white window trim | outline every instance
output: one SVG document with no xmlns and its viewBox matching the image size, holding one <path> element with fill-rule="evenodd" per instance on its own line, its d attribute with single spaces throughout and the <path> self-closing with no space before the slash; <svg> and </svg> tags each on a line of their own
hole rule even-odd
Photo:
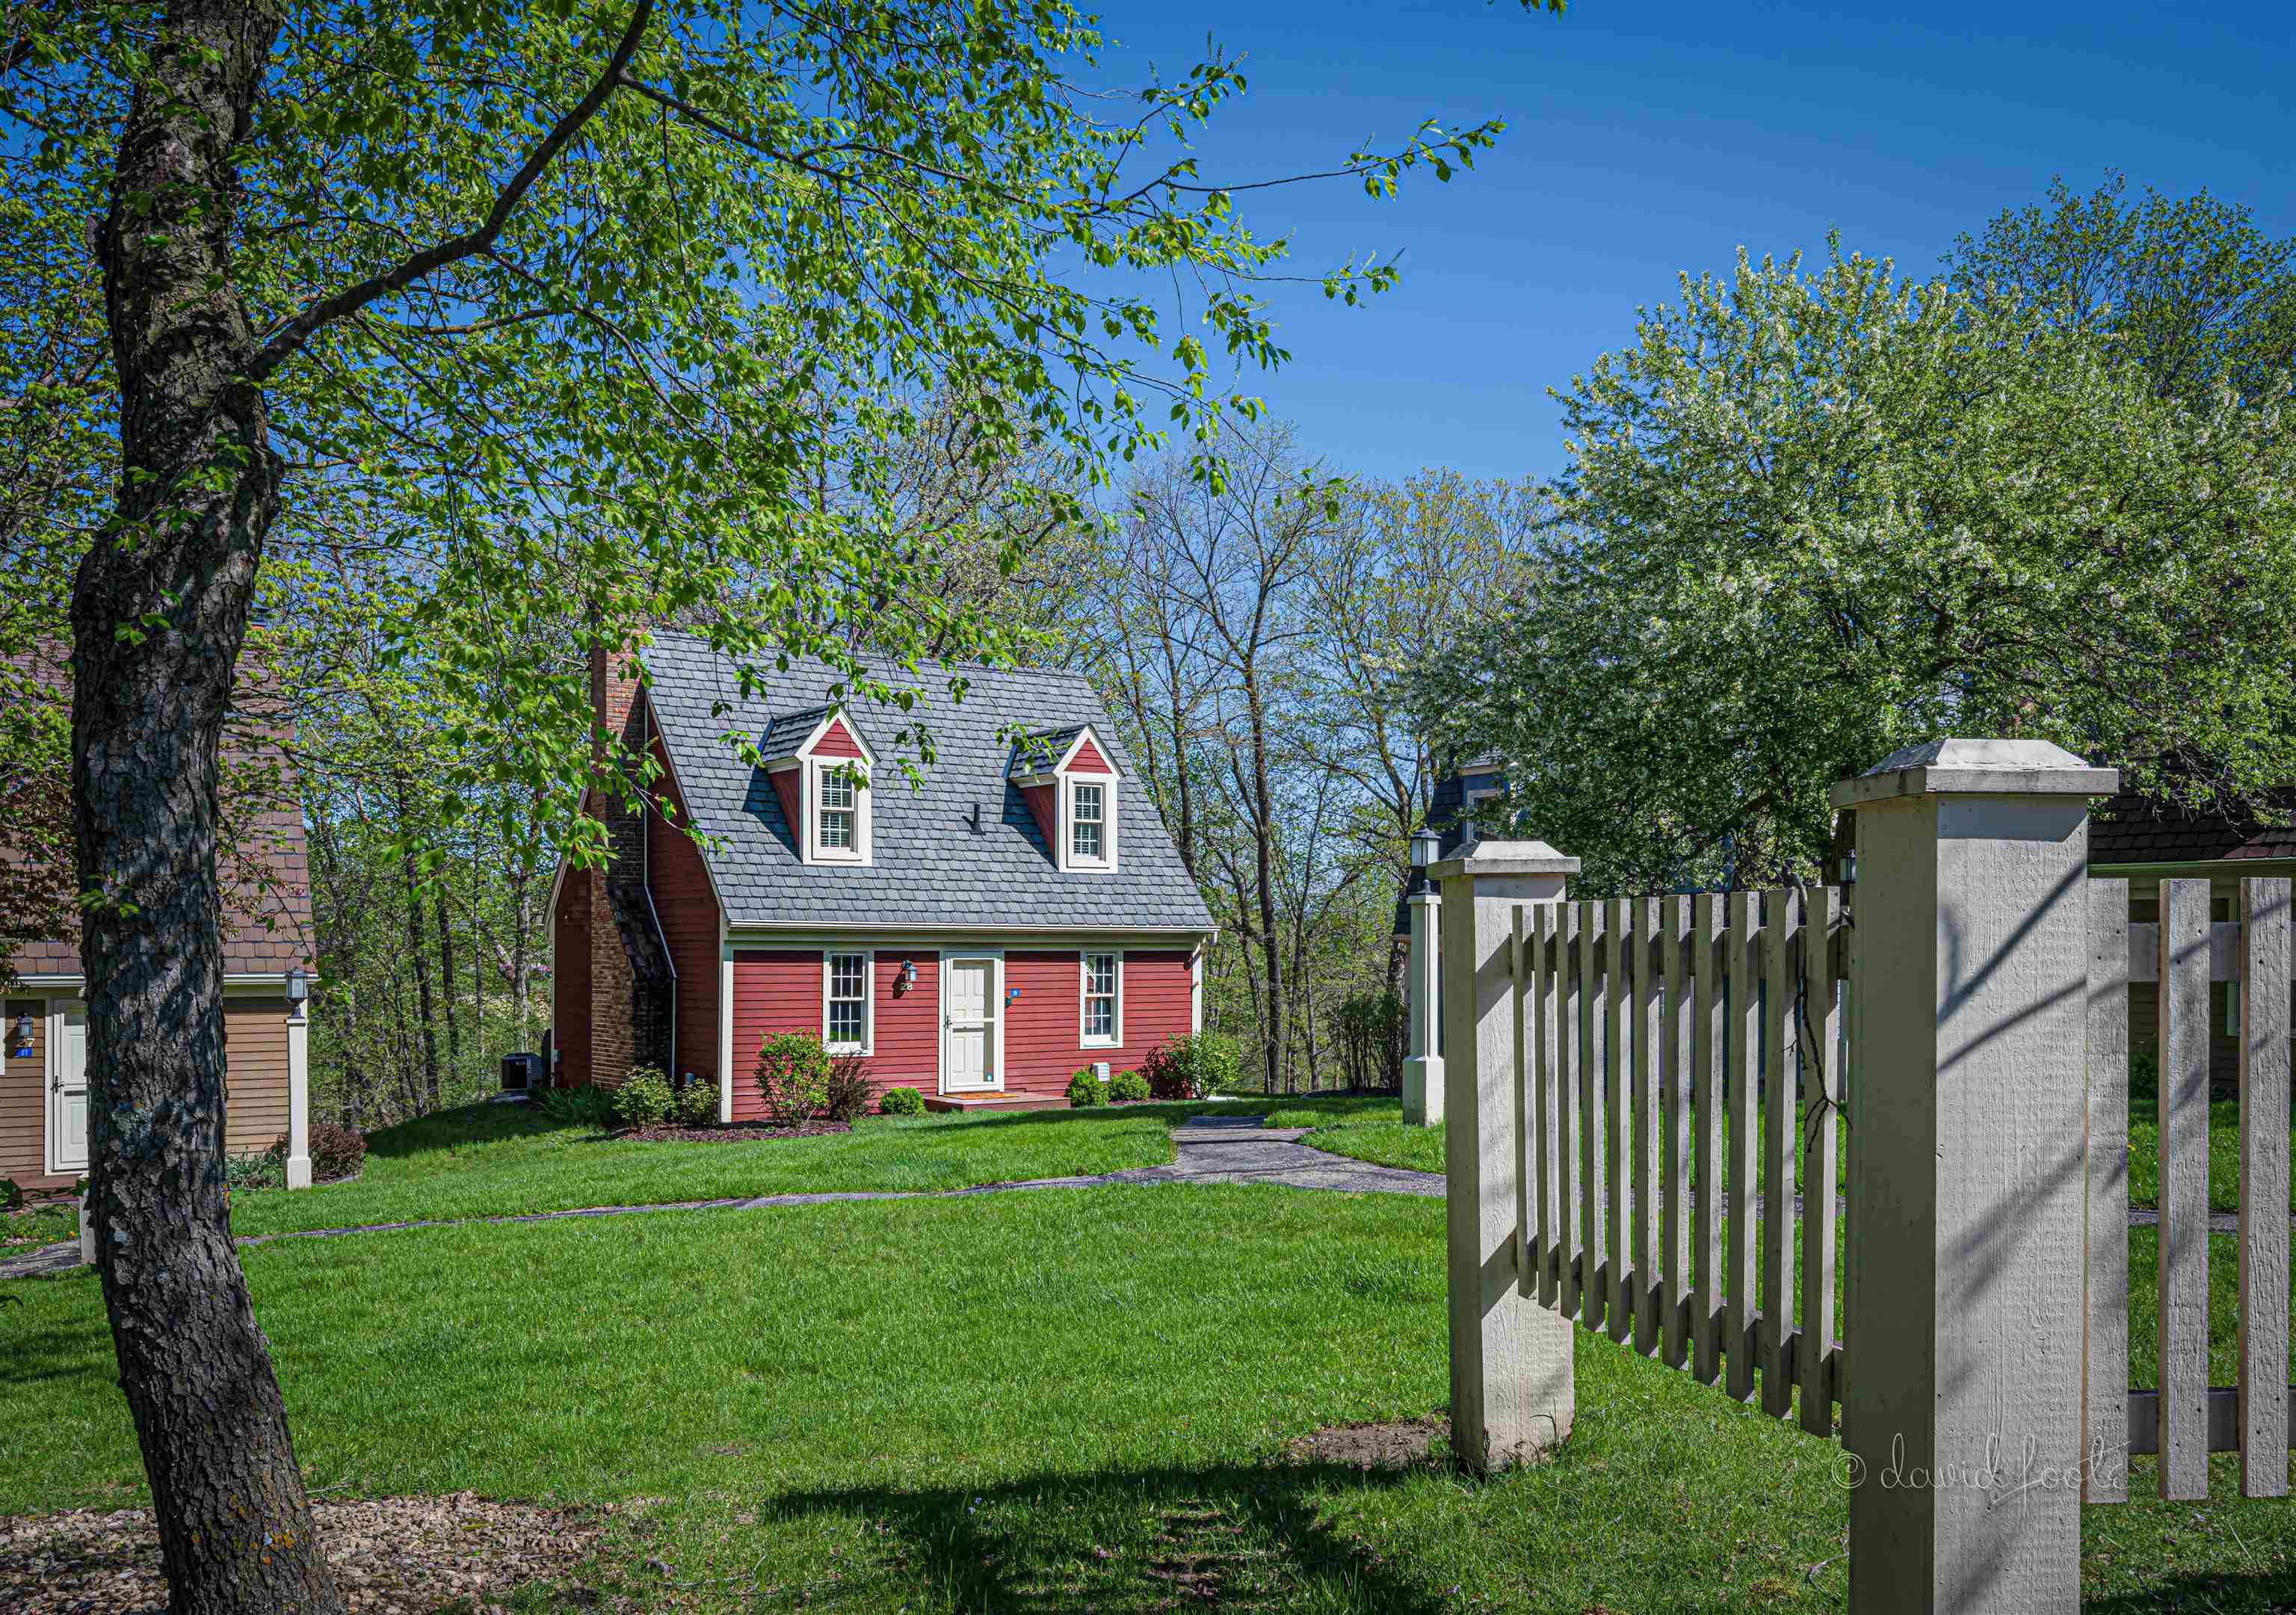
<svg viewBox="0 0 2296 1615">
<path fill-rule="evenodd" d="M 872 791 L 866 763 L 855 758 L 807 758 L 803 783 L 806 862 L 866 866 L 872 863 Z M 849 849 L 826 847 L 821 840 L 824 775 L 849 767 L 859 776 L 855 788 L 855 845 Z"/>
<path fill-rule="evenodd" d="M 1122 949 L 1104 948 L 1086 948 L 1079 951 L 1079 1045 L 1086 1048 L 1119 1048 L 1124 1045 L 1124 985 L 1125 960 Z M 1095 1037 L 1088 1033 L 1089 1011 L 1090 961 L 1095 956 L 1111 958 L 1113 962 L 1113 1002 L 1111 1020 L 1113 1037 Z"/>
<path fill-rule="evenodd" d="M 1061 777 L 1059 826 L 1061 843 L 1061 867 L 1065 872 L 1117 873 L 1119 867 L 1120 846 L 1118 777 L 1111 774 L 1063 774 Z M 1079 784 L 1101 786 L 1103 857 L 1096 858 L 1083 857 L 1075 852 L 1075 791 Z"/>
<path fill-rule="evenodd" d="M 832 1055 L 869 1057 L 873 1054 L 874 1011 L 876 996 L 875 950 L 838 947 L 824 950 L 822 962 L 820 1033 L 824 1045 Z M 833 958 L 858 956 L 863 960 L 863 1037 L 857 1045 L 832 1042 L 830 1032 L 830 1012 Z"/>
<path fill-rule="evenodd" d="M 1012 1012 L 1006 996 L 1005 951 L 1003 947 L 945 948 L 939 960 L 939 988 L 936 1082 L 937 1094 L 1002 1093 L 1007 1090 L 1004 1053 L 1006 1026 Z M 991 963 L 990 1001 L 996 1010 L 990 1054 L 994 1080 L 989 1086 L 976 1089 L 952 1090 L 947 1087 L 949 972 L 956 963 L 985 960 Z"/>
</svg>

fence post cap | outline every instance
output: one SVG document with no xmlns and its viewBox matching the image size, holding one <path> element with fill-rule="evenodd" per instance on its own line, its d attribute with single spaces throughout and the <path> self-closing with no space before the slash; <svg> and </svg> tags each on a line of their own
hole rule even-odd
<svg viewBox="0 0 2296 1615">
<path fill-rule="evenodd" d="M 1573 875 L 1580 873 L 1581 860 L 1562 856 L 1542 840 L 1482 839 L 1461 855 L 1431 863 L 1426 873 L 1431 881 L 1442 881 L 1463 876 L 1498 876 L 1546 874 Z"/>
<path fill-rule="evenodd" d="M 1938 794 L 2111 796 L 2119 789 L 2119 769 L 2093 767 L 2075 754 L 2046 740 L 1946 738 L 1896 751 L 1856 778 L 1836 783 L 1830 793 L 1833 807 L 1845 809 L 1886 799 Z"/>
</svg>

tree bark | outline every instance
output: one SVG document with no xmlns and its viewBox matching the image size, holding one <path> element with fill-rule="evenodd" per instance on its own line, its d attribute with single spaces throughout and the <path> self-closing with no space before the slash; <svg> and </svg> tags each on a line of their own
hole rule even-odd
<svg viewBox="0 0 2296 1615">
<path fill-rule="evenodd" d="M 422 1114 L 439 1108 L 440 1080 L 434 996 L 424 947 L 422 883 L 410 842 L 400 840 L 401 873 L 408 907 L 406 922 L 409 962 L 416 983 L 424 1084 L 422 1101 L 415 1113 Z M 401 824 L 405 823 L 402 797 Z"/>
<path fill-rule="evenodd" d="M 255 343 L 229 271 L 239 196 L 234 149 L 244 137 L 280 19 L 254 0 L 176 0 L 160 17 L 149 64 L 126 115 L 100 247 L 120 400 L 121 482 L 114 520 L 82 561 L 74 588 L 73 784 L 87 1015 L 91 1143 L 90 1208 L 119 1372 L 154 1500 L 165 1570 L 177 1615 L 341 1611 L 343 1602 L 317 1539 L 272 1364 L 231 1239 L 224 1192 L 225 1036 L 217 846 L 219 740 L 261 549 L 277 507 L 278 470 L 261 393 L 243 379 Z"/>
</svg>

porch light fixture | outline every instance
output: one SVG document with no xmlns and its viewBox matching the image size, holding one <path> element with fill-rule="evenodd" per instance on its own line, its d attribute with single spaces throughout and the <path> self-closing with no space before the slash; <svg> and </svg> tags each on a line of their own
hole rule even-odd
<svg viewBox="0 0 2296 1615">
<path fill-rule="evenodd" d="M 28 1057 L 32 1053 L 35 1031 L 34 1018 L 29 1011 L 20 1013 L 14 1024 L 10 1050 L 13 1057 Z"/>
<path fill-rule="evenodd" d="M 1435 859 L 1439 850 L 1441 838 L 1439 832 L 1431 828 L 1423 827 L 1410 837 L 1410 864 L 1414 870 L 1424 871 Z"/>
<path fill-rule="evenodd" d="M 914 986 L 917 979 L 917 971 L 914 960 L 904 960 L 899 972 L 897 984 L 899 988 L 904 991 Z"/>
<path fill-rule="evenodd" d="M 290 1004 L 300 1004 L 308 998 L 308 974 L 300 965 L 290 968 L 285 976 L 285 996 Z"/>
</svg>

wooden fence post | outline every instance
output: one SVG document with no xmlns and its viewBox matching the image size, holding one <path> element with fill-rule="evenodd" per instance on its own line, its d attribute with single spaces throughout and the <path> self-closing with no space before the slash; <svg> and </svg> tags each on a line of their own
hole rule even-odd
<svg viewBox="0 0 2296 1615">
<path fill-rule="evenodd" d="M 1851 1265 L 1846 1336 L 1855 1360 L 1845 1406 L 1850 1504 L 1849 1603 L 1852 1611 L 2077 1611 L 2079 1601 L 2086 1043 L 2088 980 L 2087 798 L 2113 791 L 2118 777 L 2045 742 L 1947 740 L 1898 753 L 1833 791 L 1834 805 L 1858 812 L 1854 908 L 1859 977 L 1851 1102 Z"/>
<path fill-rule="evenodd" d="M 1513 910 L 1520 903 L 1560 901 L 1578 864 L 1540 842 L 1484 840 L 1461 857 L 1435 863 L 1428 873 L 1441 884 L 1447 1268 L 1453 1449 L 1459 1462 L 1481 1473 L 1502 1469 L 1568 1437 L 1573 1417 L 1573 1332 L 1566 1318 L 1522 1292 L 1517 1272 L 1519 1200 L 1515 1178 L 1521 1163 L 1515 1054 Z"/>
</svg>

